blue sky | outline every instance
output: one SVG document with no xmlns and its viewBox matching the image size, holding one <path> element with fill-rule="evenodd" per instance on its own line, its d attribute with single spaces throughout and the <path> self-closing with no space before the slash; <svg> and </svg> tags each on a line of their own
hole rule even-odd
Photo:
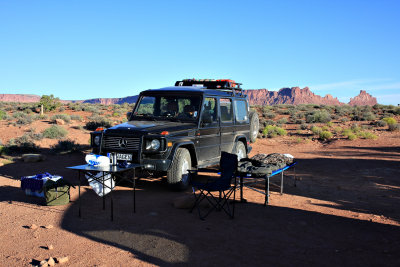
<svg viewBox="0 0 400 267">
<path fill-rule="evenodd" d="M 63 99 L 75 100 L 102 97 L 124 97 L 138 94 L 141 90 L 168 86 L 183 78 L 230 78 L 243 83 L 244 88 L 277 90 L 282 87 L 309 86 L 312 91 L 320 95 L 330 94 L 346 102 L 364 89 L 378 98 L 378 102 L 385 104 L 400 104 L 400 1 L 250 1 L 188 1 L 73 1 L 24 1 L 0 0 L 0 93 L 53 94 Z"/>
</svg>

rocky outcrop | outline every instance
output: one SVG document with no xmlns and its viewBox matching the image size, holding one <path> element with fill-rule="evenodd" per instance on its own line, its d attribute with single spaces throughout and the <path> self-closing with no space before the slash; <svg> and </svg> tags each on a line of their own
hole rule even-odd
<svg viewBox="0 0 400 267">
<path fill-rule="evenodd" d="M 360 90 L 360 94 L 355 97 L 350 99 L 349 105 L 355 106 L 358 105 L 372 105 L 370 106 L 377 104 L 377 99 L 363 90 Z"/>
<path fill-rule="evenodd" d="M 248 95 L 250 104 L 253 105 L 264 105 L 287 104 L 313 104 L 336 105 L 343 105 L 340 101 L 329 94 L 323 97 L 316 95 L 309 90 L 308 86 L 302 89 L 298 87 L 294 87 L 290 88 L 283 88 L 278 91 L 268 91 L 267 89 L 251 90 L 245 90 L 245 93 Z"/>
<path fill-rule="evenodd" d="M 37 95 L 23 94 L 0 94 L 0 102 L 22 102 L 26 103 L 39 102 L 41 97 Z"/>
<path fill-rule="evenodd" d="M 119 98 L 98 98 L 81 101 L 84 103 L 99 104 L 110 105 L 112 104 L 135 103 L 138 97 L 139 96 L 127 96 L 129 97 Z"/>
</svg>

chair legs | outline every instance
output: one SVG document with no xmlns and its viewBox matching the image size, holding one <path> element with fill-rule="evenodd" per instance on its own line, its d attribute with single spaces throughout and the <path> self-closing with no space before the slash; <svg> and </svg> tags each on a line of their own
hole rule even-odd
<svg viewBox="0 0 400 267">
<path fill-rule="evenodd" d="M 203 220 L 214 210 L 218 211 L 223 210 L 230 218 L 234 219 L 235 203 L 235 198 L 236 186 L 234 186 L 226 193 L 223 191 L 219 191 L 218 190 L 219 194 L 216 198 L 210 191 L 200 189 L 199 194 L 196 196 L 194 188 L 193 193 L 195 198 L 195 202 L 190 211 L 191 212 L 197 207 L 200 219 Z M 202 214 L 200 207 L 201 202 L 205 199 L 209 202 L 211 206 L 205 214 Z M 233 192 L 233 198 L 232 207 L 230 207 L 229 200 L 232 194 Z"/>
</svg>

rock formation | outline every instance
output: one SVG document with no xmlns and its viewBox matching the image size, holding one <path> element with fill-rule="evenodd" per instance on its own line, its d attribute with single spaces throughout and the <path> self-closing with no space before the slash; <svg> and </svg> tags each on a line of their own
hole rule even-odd
<svg viewBox="0 0 400 267">
<path fill-rule="evenodd" d="M 372 105 L 370 106 L 377 104 L 377 99 L 363 90 L 360 90 L 360 94 L 350 99 L 349 105 L 355 106 L 358 105 Z"/>
<path fill-rule="evenodd" d="M 268 91 L 267 89 L 251 90 L 245 90 L 245 93 L 248 95 L 250 104 L 253 105 L 263 105 L 286 104 L 314 104 L 335 105 L 339 105 L 343 104 L 336 98 L 330 95 L 329 94 L 323 97 L 316 95 L 309 90 L 308 86 L 302 89 L 298 87 L 294 87 L 290 88 L 283 88 L 278 91 Z"/>
</svg>

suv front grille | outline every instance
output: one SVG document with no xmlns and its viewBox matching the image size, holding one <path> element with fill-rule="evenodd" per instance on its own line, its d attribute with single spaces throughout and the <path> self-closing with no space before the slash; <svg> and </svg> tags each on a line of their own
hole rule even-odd
<svg viewBox="0 0 400 267">
<path fill-rule="evenodd" d="M 120 137 L 108 136 L 104 136 L 104 140 L 103 142 L 104 148 L 108 149 L 127 150 L 139 150 L 140 146 L 140 138 L 138 137 Z"/>
</svg>

